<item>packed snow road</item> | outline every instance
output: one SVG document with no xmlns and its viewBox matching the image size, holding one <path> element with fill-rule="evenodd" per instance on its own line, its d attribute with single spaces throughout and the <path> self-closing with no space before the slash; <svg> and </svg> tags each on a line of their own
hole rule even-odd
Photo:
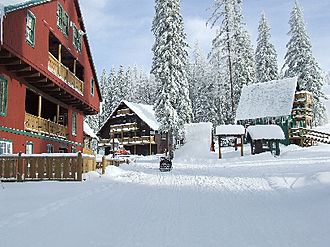
<svg viewBox="0 0 330 247">
<path fill-rule="evenodd" d="M 239 158 L 237 154 L 225 153 L 226 160 L 218 161 L 215 154 L 208 159 L 178 159 L 174 161 L 174 169 L 168 173 L 159 173 L 157 157 L 145 158 L 137 158 L 136 162 L 119 168 L 111 167 L 107 169 L 107 174 L 101 177 L 94 173 L 87 174 L 85 183 L 66 183 L 48 182 L 15 184 L 11 183 L 4 184 L 4 189 L 0 189 L 0 246 L 8 247 L 25 246 L 41 247 L 70 246 L 141 246 L 145 247 L 164 246 L 198 246 L 255 247 L 274 246 L 278 247 L 329 246 L 330 240 L 330 146 L 320 146 L 307 149 L 292 147 L 285 149 L 281 157 L 275 158 L 268 154 Z"/>
</svg>

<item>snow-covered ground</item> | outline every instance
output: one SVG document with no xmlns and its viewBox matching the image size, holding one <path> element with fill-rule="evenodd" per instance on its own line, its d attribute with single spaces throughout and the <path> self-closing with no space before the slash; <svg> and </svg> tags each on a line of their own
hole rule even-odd
<svg viewBox="0 0 330 247">
<path fill-rule="evenodd" d="M 224 159 L 219 161 L 215 153 L 200 159 L 196 156 L 177 158 L 174 162 L 174 169 L 168 173 L 160 173 L 158 169 L 158 157 L 137 158 L 135 163 L 127 164 L 120 167 L 108 167 L 106 175 L 101 177 L 96 173 L 91 173 L 86 176 L 86 181 L 81 183 L 45 182 L 21 183 L 3 183 L 4 189 L 0 188 L 0 247 L 29 246 L 37 247 L 96 246 L 138 246 L 149 247 L 176 246 L 181 247 L 190 246 L 262 247 L 266 246 L 283 247 L 322 247 L 330 246 L 330 144 L 304 149 L 294 146 L 282 147 L 282 155 L 276 158 L 267 153 L 254 156 L 248 155 L 249 149 L 245 149 L 246 156 L 239 158 L 239 151 L 235 152 L 231 149 L 224 149 Z"/>
</svg>

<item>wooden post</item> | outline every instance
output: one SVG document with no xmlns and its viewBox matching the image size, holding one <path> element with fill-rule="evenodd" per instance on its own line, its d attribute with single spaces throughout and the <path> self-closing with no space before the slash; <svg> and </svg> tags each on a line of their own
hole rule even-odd
<svg viewBox="0 0 330 247">
<path fill-rule="evenodd" d="M 221 138 L 219 134 L 218 138 L 219 152 L 219 159 L 222 159 L 221 148 Z"/>
<path fill-rule="evenodd" d="M 244 156 L 244 152 L 243 147 L 244 146 L 243 139 L 243 135 L 241 135 L 241 156 Z"/>
<path fill-rule="evenodd" d="M 150 143 L 149 148 L 149 154 L 151 157 L 152 153 L 152 149 L 151 138 L 151 134 L 149 138 Z"/>
<path fill-rule="evenodd" d="M 77 179 L 78 181 L 82 181 L 82 174 L 83 164 L 83 160 L 81 152 L 78 152 L 77 165 Z"/>
<path fill-rule="evenodd" d="M 76 65 L 77 61 L 78 60 L 74 59 L 73 72 L 75 76 L 76 74 Z"/>
<path fill-rule="evenodd" d="M 63 45 L 59 44 L 58 49 L 58 57 L 59 65 L 60 67 L 62 57 L 61 54 L 62 46 Z"/>
<path fill-rule="evenodd" d="M 59 124 L 59 119 L 60 111 L 60 107 L 61 106 L 57 105 L 57 110 L 56 121 L 57 119 L 56 123 Z"/>
<path fill-rule="evenodd" d="M 43 96 L 39 95 L 38 110 L 38 117 L 40 118 L 41 117 L 42 107 L 42 97 Z"/>
<path fill-rule="evenodd" d="M 21 157 L 22 155 L 21 151 L 18 156 L 17 167 L 18 165 L 17 170 L 17 182 L 23 182 L 23 177 L 24 179 L 23 172 L 23 158 Z"/>
<path fill-rule="evenodd" d="M 102 174 L 105 174 L 106 164 L 107 162 L 105 156 L 103 156 L 102 159 Z"/>
</svg>

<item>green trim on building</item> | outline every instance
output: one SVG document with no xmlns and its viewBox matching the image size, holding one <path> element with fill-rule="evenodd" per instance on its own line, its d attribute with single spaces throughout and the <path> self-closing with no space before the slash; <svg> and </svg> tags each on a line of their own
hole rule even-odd
<svg viewBox="0 0 330 247">
<path fill-rule="evenodd" d="M 8 98 L 8 81 L 5 77 L 1 76 L 0 77 L 0 116 L 3 117 L 7 116 Z"/>
<path fill-rule="evenodd" d="M 9 127 L 0 126 L 0 131 L 11 133 L 19 135 L 27 136 L 29 137 L 41 139 L 56 142 L 63 143 L 76 146 L 83 147 L 83 144 L 58 138 L 54 137 L 47 136 L 40 134 L 34 133 L 16 129 L 8 128 Z"/>
<path fill-rule="evenodd" d="M 34 47 L 35 46 L 35 42 L 36 24 L 36 18 L 32 12 L 31 11 L 27 11 L 26 22 L 26 41 L 30 46 Z"/>
</svg>

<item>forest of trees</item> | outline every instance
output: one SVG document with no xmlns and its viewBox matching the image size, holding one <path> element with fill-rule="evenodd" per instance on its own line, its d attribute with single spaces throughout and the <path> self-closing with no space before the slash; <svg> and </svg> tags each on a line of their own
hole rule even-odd
<svg viewBox="0 0 330 247">
<path fill-rule="evenodd" d="M 206 24 L 217 30 L 212 43 L 211 51 L 207 54 L 200 47 L 197 41 L 193 44 L 187 44 L 184 28 L 184 21 L 180 13 L 180 0 L 156 0 L 152 31 L 155 37 L 155 42 L 152 50 L 154 55 L 151 73 L 147 73 L 136 67 L 126 67 L 112 68 L 104 70 L 99 80 L 103 100 L 101 113 L 96 116 L 90 116 L 87 120 L 94 130 L 98 130 L 121 100 L 154 105 L 157 118 L 161 125 L 161 129 L 165 131 L 171 129 L 175 135 L 179 135 L 183 124 L 191 122 L 211 122 L 215 125 L 234 123 L 236 110 L 243 85 L 290 77 L 297 76 L 299 89 L 312 91 L 314 98 L 315 126 L 327 123 L 326 110 L 323 102 L 325 97 L 322 91 L 322 87 L 326 80 L 330 81 L 330 76 L 325 77 L 312 53 L 312 45 L 306 27 L 301 6 L 295 1 L 289 20 L 289 41 L 286 46 L 287 50 L 284 64 L 280 70 L 278 67 L 277 54 L 271 38 L 271 28 L 268 23 L 265 12 L 261 15 L 258 30 L 256 49 L 254 49 L 244 19 L 241 0 L 215 0 L 212 8 L 212 12 Z M 188 58 L 188 49 L 191 50 Z"/>
</svg>

